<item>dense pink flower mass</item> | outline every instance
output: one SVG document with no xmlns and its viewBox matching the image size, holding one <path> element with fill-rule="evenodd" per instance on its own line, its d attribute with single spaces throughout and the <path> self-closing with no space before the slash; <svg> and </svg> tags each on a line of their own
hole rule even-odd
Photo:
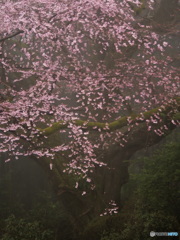
<svg viewBox="0 0 180 240">
<path fill-rule="evenodd" d="M 126 137 L 123 131 L 118 130 L 114 132 L 98 130 L 99 134 L 95 136 L 88 130 L 74 123 L 75 119 L 106 123 L 134 113 L 141 113 L 166 103 L 171 99 L 178 96 L 178 78 L 176 66 L 172 65 L 172 59 L 169 53 L 171 48 L 168 40 L 154 32 L 149 25 L 143 25 L 141 21 L 135 17 L 132 5 L 141 6 L 140 0 L 71 0 L 50 0 L 23 0 L 19 1 L 3 0 L 0 3 L 0 44 L 1 84 L 0 93 L 2 97 L 0 109 L 0 152 L 8 152 L 9 156 L 14 155 L 17 159 L 20 155 L 27 156 L 46 157 L 53 160 L 57 153 L 68 154 L 69 161 L 67 165 L 66 171 L 87 174 L 96 164 L 105 165 L 97 157 L 98 149 L 108 148 L 110 143 L 117 142 L 123 147 L 126 143 Z M 41 134 L 40 129 L 50 126 L 59 121 L 63 121 L 64 124 L 68 123 L 67 129 L 60 130 L 69 140 L 64 142 L 58 141 L 55 146 L 51 147 L 46 144 L 46 137 Z M 153 126 L 162 121 L 158 113 L 146 121 L 147 131 L 151 131 Z M 154 130 L 160 136 L 167 127 L 165 124 L 164 128 Z M 132 130 L 131 118 L 128 118 L 129 125 L 128 132 Z M 149 1 L 149 7 L 153 9 L 153 1 Z"/>
</svg>

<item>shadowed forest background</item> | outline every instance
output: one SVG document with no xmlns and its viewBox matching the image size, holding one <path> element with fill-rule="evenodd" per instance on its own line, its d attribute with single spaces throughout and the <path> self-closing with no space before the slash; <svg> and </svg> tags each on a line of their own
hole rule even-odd
<svg viewBox="0 0 180 240">
<path fill-rule="evenodd" d="M 88 225 L 77 234 L 76 227 L 69 211 L 64 208 L 63 204 L 54 193 L 52 185 L 47 176 L 38 165 L 29 159 L 24 160 L 22 159 L 18 160 L 13 159 L 8 163 L 1 162 L 0 211 L 0 218 L 1 240 L 19 239 L 36 240 L 52 239 L 69 240 L 73 239 L 96 240 L 101 240 L 150 239 L 149 234 L 152 230 L 160 232 L 170 232 L 179 231 L 180 193 L 180 163 L 179 159 L 180 153 L 180 138 L 179 131 L 174 131 L 171 135 L 167 137 L 160 143 L 152 147 L 137 152 L 129 161 L 129 181 L 121 188 L 122 206 L 119 213 L 102 217 L 100 216 L 93 219 L 89 219 Z M 72 203 L 71 208 L 77 209 L 76 202 Z M 173 240 L 173 237 L 168 238 Z"/>
<path fill-rule="evenodd" d="M 179 0 L 172 0 L 138 1 L 76 1 L 72 4 L 65 0 L 57 1 L 58 5 L 40 0 L 32 0 L 32 15 L 24 1 L 2 1 L 0 10 L 1 20 L 0 41 L 1 47 L 0 60 L 0 240 L 151 240 L 150 232 L 180 232 L 180 142 L 179 123 L 180 119 L 179 76 Z M 178 237 L 164 237 L 168 239 L 178 239 Z"/>
</svg>

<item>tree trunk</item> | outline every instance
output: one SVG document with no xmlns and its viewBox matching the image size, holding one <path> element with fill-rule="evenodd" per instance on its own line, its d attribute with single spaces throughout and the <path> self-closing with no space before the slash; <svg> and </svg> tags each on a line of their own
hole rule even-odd
<svg viewBox="0 0 180 240">
<path fill-rule="evenodd" d="M 121 198 L 120 191 L 121 193 L 121 188 L 124 184 L 128 182 L 129 178 L 128 170 L 129 164 L 129 160 L 137 151 L 153 145 L 159 142 L 171 132 L 175 127 L 169 120 L 169 131 L 165 134 L 161 136 L 161 137 L 152 131 L 147 133 L 147 127 L 143 124 L 135 129 L 128 138 L 128 141 L 125 147 L 122 147 L 115 145 L 108 154 L 105 155 L 105 162 L 109 163 L 106 169 L 104 169 L 104 175 L 102 183 L 103 183 L 102 192 L 106 203 L 111 202 L 109 201 L 114 200 L 119 207 L 121 207 Z"/>
<path fill-rule="evenodd" d="M 36 160 L 48 174 L 51 180 L 59 200 L 63 203 L 65 208 L 72 217 L 72 221 L 77 232 L 82 230 L 91 219 L 100 215 L 107 206 L 111 200 L 115 201 L 118 207 L 122 206 L 120 191 L 121 193 L 121 187 L 129 180 L 128 170 L 129 164 L 128 160 L 139 150 L 155 144 L 159 142 L 177 126 L 172 123 L 172 119 L 179 119 L 179 98 L 177 102 L 171 103 L 163 108 L 161 106 L 159 109 L 164 109 L 161 112 L 162 122 L 154 125 L 148 133 L 145 121 L 140 122 L 137 120 L 136 124 L 127 136 L 127 141 L 126 146 L 122 147 L 116 143 L 111 145 L 110 149 L 106 152 L 103 152 L 103 156 L 102 161 L 108 164 L 105 166 L 96 168 L 93 174 L 93 180 L 96 186 L 95 190 L 92 190 L 82 197 L 82 192 L 74 188 L 68 179 L 71 175 L 64 175 L 62 172 L 62 163 L 66 161 L 59 157 L 55 162 L 53 159 L 54 167 L 51 171 L 50 169 L 48 160 L 44 161 L 36 158 Z M 112 131 L 114 130 L 122 129 L 127 124 L 124 117 L 118 121 L 108 124 L 112 127 Z M 154 130 L 159 128 L 165 124 L 168 126 L 168 131 L 164 134 L 160 136 L 155 133 Z M 145 119 L 149 118 L 158 112 L 159 108 L 146 112 L 144 115 Z M 83 127 L 83 122 L 77 122 L 77 124 L 82 124 Z M 102 126 L 98 123 L 100 128 Z"/>
</svg>

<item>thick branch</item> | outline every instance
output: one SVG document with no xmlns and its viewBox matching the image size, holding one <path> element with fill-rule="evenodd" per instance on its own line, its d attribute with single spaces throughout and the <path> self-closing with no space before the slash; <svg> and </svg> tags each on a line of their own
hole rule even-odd
<svg viewBox="0 0 180 240">
<path fill-rule="evenodd" d="M 8 34 L 4 37 L 0 38 L 0 42 L 2 42 L 10 38 L 12 38 L 22 33 L 24 33 L 24 31 L 22 30 L 18 30 L 20 29 L 17 30 L 13 33 Z M 54 18 L 58 15 L 56 14 L 52 15 L 48 20 L 48 22 L 51 22 L 53 19 Z M 63 11 L 57 14 L 62 14 L 67 12 L 69 10 L 64 10 L 66 11 Z M 29 30 L 31 30 L 30 28 Z"/>
<path fill-rule="evenodd" d="M 70 123 L 81 127 L 88 130 L 92 130 L 96 131 L 99 129 L 103 131 L 112 131 L 123 128 L 123 127 L 137 123 L 141 123 L 144 122 L 152 116 L 157 113 L 162 117 L 163 117 L 169 113 L 174 109 L 173 116 L 177 120 L 179 120 L 179 115 L 176 111 L 180 111 L 180 98 L 176 98 L 175 101 L 172 101 L 166 105 L 161 106 L 161 107 L 150 110 L 140 114 L 130 114 L 132 115 L 122 117 L 117 120 L 110 123 L 94 122 L 92 122 L 80 120 L 68 121 L 70 122 L 60 121 L 55 123 L 51 126 L 43 129 L 39 129 L 39 130 L 43 135 L 48 136 L 58 131 L 58 130 L 67 129 Z"/>
<path fill-rule="evenodd" d="M 17 30 L 16 32 L 9 34 L 2 38 L 0 38 L 0 42 L 2 42 L 10 38 L 16 37 L 15 36 L 20 34 L 25 32 L 22 30 Z"/>
</svg>

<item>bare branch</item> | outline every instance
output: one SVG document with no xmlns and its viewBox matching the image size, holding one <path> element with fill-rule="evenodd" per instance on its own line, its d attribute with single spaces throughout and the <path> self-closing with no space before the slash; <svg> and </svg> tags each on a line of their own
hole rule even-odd
<svg viewBox="0 0 180 240">
<path fill-rule="evenodd" d="M 22 33 L 24 33 L 24 31 L 22 30 L 17 30 L 16 32 L 9 34 L 2 38 L 0 38 L 0 42 L 2 42 L 10 38 L 12 38 Z"/>
</svg>

